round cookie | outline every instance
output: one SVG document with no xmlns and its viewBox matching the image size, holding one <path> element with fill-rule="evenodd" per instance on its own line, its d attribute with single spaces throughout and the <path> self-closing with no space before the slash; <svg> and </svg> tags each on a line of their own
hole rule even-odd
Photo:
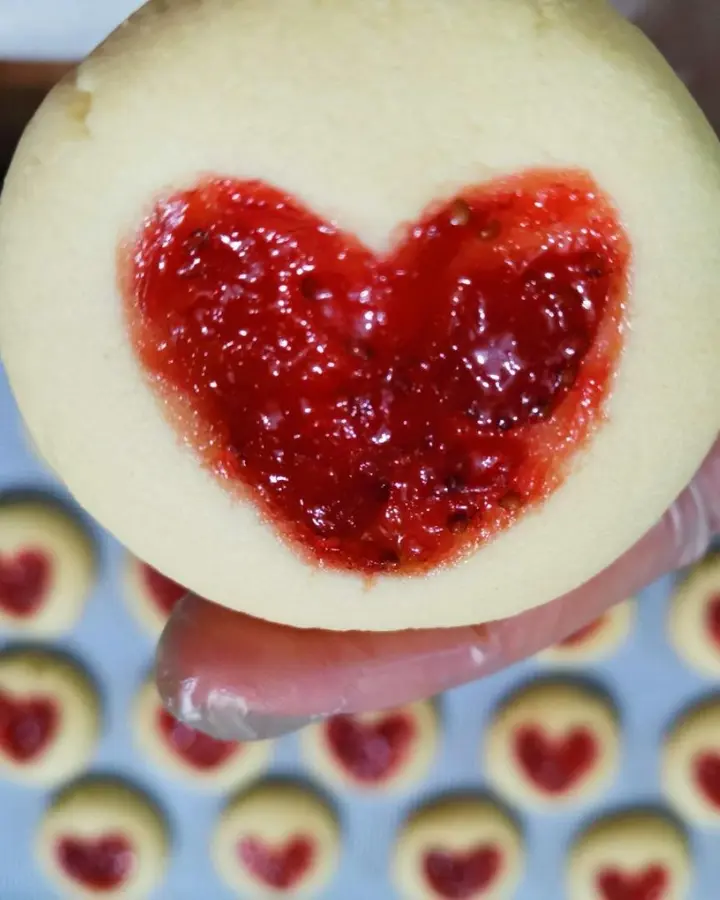
<svg viewBox="0 0 720 900">
<path fill-rule="evenodd" d="M 321 799 L 306 788 L 294 784 L 269 782 L 259 785 L 231 801 L 221 816 L 212 845 L 212 855 L 217 871 L 226 883 L 245 897 L 292 896 L 313 896 L 325 886 L 333 875 L 338 859 L 340 840 L 339 828 L 333 813 Z"/>
<path fill-rule="evenodd" d="M 575 900 L 616 900 L 628 898 L 644 900 L 690 900 L 689 888 L 691 863 L 685 836 L 673 822 L 658 814 L 646 812 L 624 812 L 603 819 L 594 824 L 581 836 L 571 854 L 568 873 L 568 896 Z"/>
<path fill-rule="evenodd" d="M 628 600 L 611 608 L 599 617 L 576 631 L 560 642 L 537 655 L 537 660 L 555 665 L 572 665 L 597 661 L 608 657 L 626 640 L 632 627 L 635 614 L 635 600 Z"/>
<path fill-rule="evenodd" d="M 96 567 L 95 550 L 92 540 L 77 518 L 50 499 L 23 499 L 19 498 L 0 500 L 0 630 L 9 629 L 17 633 L 37 637 L 53 637 L 68 631 L 80 616 L 94 581 Z"/>
<path fill-rule="evenodd" d="M 510 900 L 520 878 L 524 855 L 521 836 L 517 826 L 505 812 L 488 800 L 471 797 L 454 797 L 440 800 L 417 811 L 403 828 L 397 843 L 393 865 L 393 879 L 399 895 L 405 900 Z"/>
<path fill-rule="evenodd" d="M 46 876 L 60 894 L 73 900 L 97 900 L 98 895 L 104 898 L 121 897 L 125 900 L 143 900 L 150 895 L 161 881 L 167 864 L 168 840 L 166 826 L 159 812 L 143 794 L 131 787 L 112 779 L 87 778 L 68 787 L 57 797 L 48 810 L 37 834 L 36 854 Z"/>
<path fill-rule="evenodd" d="M 163 708 L 153 680 L 148 680 L 140 690 L 134 710 L 134 732 L 136 745 L 163 771 L 169 771 L 193 782 L 195 786 L 220 790 L 238 787 L 256 778 L 268 765 L 273 745 L 271 741 L 263 741 L 243 743 L 217 740 L 178 721 Z"/>
<path fill-rule="evenodd" d="M 128 553 L 126 564 L 124 583 L 127 601 L 135 616 L 151 634 L 156 635 L 162 631 L 176 603 L 188 593 L 187 589 L 168 578 L 148 564 Z"/>
<path fill-rule="evenodd" d="M 522 688 L 504 702 L 484 736 L 483 753 L 485 769 L 499 791 L 518 804 L 545 807 L 584 802 L 596 795 L 610 784 L 618 766 L 620 738 L 617 717 L 609 703 L 599 692 L 580 685 L 563 682 L 538 682 Z"/>
<path fill-rule="evenodd" d="M 80 668 L 63 657 L 44 651 L 17 651 L 0 654 L 0 777 L 45 786 L 57 784 L 80 772 L 92 757 L 100 732 L 100 705 L 96 690 L 85 673 Z"/>
<path fill-rule="evenodd" d="M 437 747 L 439 723 L 436 709 L 433 701 L 422 701 L 394 709 L 350 715 L 339 715 L 304 729 L 301 736 L 306 759 L 321 776 L 342 787 L 366 791 L 389 791 L 404 790 L 424 777 L 432 763 Z"/>
<path fill-rule="evenodd" d="M 720 342 L 715 299 L 720 289 L 720 154 L 716 136 L 661 55 L 602 0 L 343 0 L 328 7 L 313 0 L 151 1 L 49 95 L 23 139 L 7 179 L 0 218 L 1 349 L 14 391 L 40 449 L 86 507 L 140 557 L 200 595 L 247 613 L 298 626 L 366 630 L 462 625 L 506 617 L 561 595 L 592 577 L 648 531 L 695 471 L 718 432 L 720 402 L 715 350 Z M 562 273 L 563 291 L 541 288 L 553 266 L 521 282 L 553 306 L 584 306 L 572 284 L 621 282 L 632 328 L 611 330 L 624 352 L 611 352 L 611 340 L 591 343 L 600 378 L 586 370 L 583 390 L 605 385 L 589 404 L 576 406 L 578 429 L 557 446 L 582 445 L 582 466 L 573 454 L 544 500 L 533 487 L 537 471 L 488 503 L 492 514 L 469 519 L 449 495 L 463 495 L 463 477 L 492 480 L 493 492 L 501 485 L 517 442 L 524 442 L 503 409 L 492 417 L 487 446 L 479 431 L 488 419 L 474 401 L 487 405 L 524 365 L 513 350 L 515 332 L 463 358 L 488 383 L 466 410 L 474 451 L 413 509 L 403 505 L 401 472 L 342 498 L 373 500 L 388 516 L 374 521 L 394 528 L 396 508 L 382 505 L 395 490 L 402 527 L 395 536 L 400 551 L 378 557 L 379 576 L 312 564 L 284 537 L 295 523 L 264 514 L 238 486 L 246 445 L 229 443 L 218 420 L 194 405 L 192 388 L 172 393 L 170 407 L 163 399 L 148 357 L 173 356 L 164 332 L 153 345 L 153 323 L 161 329 L 184 312 L 208 336 L 221 327 L 224 304 L 261 277 L 252 265 L 229 283 L 218 277 L 206 306 L 174 308 L 145 327 L 135 313 L 145 297 L 131 276 L 141 278 L 155 228 L 181 227 L 171 213 L 177 198 L 193 195 L 195 212 L 214 190 L 254 198 L 349 246 L 381 281 L 400 225 L 436 211 L 443 219 L 442 234 L 463 237 L 463 266 L 509 259 L 500 220 L 474 221 L 466 196 L 483 196 L 482 209 L 514 205 L 519 181 L 544 205 L 598 202 L 613 224 L 601 258 L 576 260 Z M 329 554 L 340 536 L 324 533 L 329 507 L 311 503 L 314 489 L 332 467 L 317 464 L 318 478 L 276 476 L 274 466 L 295 457 L 283 446 L 266 458 L 273 502 L 300 493 L 316 550 L 321 537 Z M 206 253 L 241 257 L 249 250 L 230 227 L 216 243 L 205 226 L 186 234 L 188 263 L 172 271 L 177 280 L 202 286 Z M 355 418 L 365 427 L 363 402 L 333 432 L 300 390 L 286 394 L 308 417 L 317 453 L 300 455 L 309 467 L 350 436 Z M 295 303 L 317 309 L 336 285 L 336 269 L 308 275 L 311 253 L 290 274 L 272 270 Z M 427 577 L 399 577 L 436 537 L 460 554 Z M 386 444 L 394 450 L 387 458 L 401 466 L 402 437 L 368 427 L 363 449 L 373 458 L 350 474 L 370 478 L 373 460 Z M 553 468 L 556 427 L 544 404 L 513 393 L 523 414 L 554 424 L 541 433 L 545 467 Z M 569 224 L 558 242 L 546 222 L 522 233 L 546 253 L 589 235 Z M 562 372 L 546 370 L 558 398 L 579 399 L 564 367 L 576 346 L 563 348 Z M 250 430 L 272 441 L 280 413 L 269 399 Z M 415 336 L 416 313 L 433 299 L 401 307 L 398 340 Z M 430 434 L 410 446 L 418 458 L 412 489 L 421 494 Z M 305 347 L 284 345 L 276 329 L 272 358 L 306 360 Z M 374 351 L 357 340 L 342 352 L 369 364 Z M 440 382 L 426 384 L 422 403 L 411 412 L 438 416 L 436 403 L 424 403 Z M 432 521 L 435 504 L 455 504 L 441 527 Z M 581 412 L 598 411 L 586 443 Z M 209 404 L 218 382 L 203 382 L 202 396 Z M 449 299 L 465 296 L 464 271 Z M 405 384 L 390 385 L 401 411 Z M 363 547 L 363 517 L 352 521 Z M 656 378 L 673 359 L 673 378 Z M 264 241 L 266 226 L 255 228 L 251 239 Z"/>
<path fill-rule="evenodd" d="M 663 752 L 662 779 L 666 795 L 680 814 L 688 821 L 704 826 L 720 827 L 720 699 L 716 698 L 700 705 L 683 716 L 675 725 L 668 739 Z"/>
<path fill-rule="evenodd" d="M 678 585 L 671 603 L 668 624 L 668 632 L 670 641 L 685 663 L 705 675 L 716 678 L 720 676 L 720 551 L 709 555 L 686 574 Z"/>
</svg>

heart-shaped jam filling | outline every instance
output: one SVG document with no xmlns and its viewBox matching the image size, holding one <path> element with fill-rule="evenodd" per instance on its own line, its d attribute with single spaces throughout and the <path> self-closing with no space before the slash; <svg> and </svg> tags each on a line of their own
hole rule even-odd
<svg viewBox="0 0 720 900">
<path fill-rule="evenodd" d="M 592 767 L 597 757 L 597 748 L 596 739 L 587 728 L 575 728 L 562 737 L 550 737 L 538 726 L 526 726 L 517 730 L 515 737 L 515 754 L 521 766 L 535 786 L 550 794 L 561 794 L 571 789 Z"/>
<path fill-rule="evenodd" d="M 272 847 L 260 839 L 253 837 L 247 837 L 240 841 L 238 850 L 241 861 L 256 878 L 276 890 L 291 889 L 305 876 L 313 861 L 315 853 L 314 843 L 305 837 L 297 836 L 288 840 L 284 845 Z"/>
<path fill-rule="evenodd" d="M 13 554 L 0 554 L 0 610 L 14 617 L 23 618 L 33 615 L 41 606 L 50 584 L 52 568 L 48 555 L 40 550 L 30 548 Z"/>
<path fill-rule="evenodd" d="M 45 697 L 32 697 L 25 699 L 14 698 L 5 692 L 0 691 L 0 753 L 19 764 L 30 763 L 40 755 L 52 740 L 57 732 L 60 717 L 56 703 Z"/>
<path fill-rule="evenodd" d="M 327 741 L 343 767 L 357 780 L 363 782 L 379 782 L 389 777 L 402 765 L 416 732 L 412 718 L 402 712 L 388 715 L 373 722 L 362 722 L 352 716 L 335 716 L 326 725 Z"/>
<path fill-rule="evenodd" d="M 122 885 L 131 874 L 135 864 L 135 852 L 130 841 L 123 834 L 110 834 L 95 838 L 83 838 L 76 836 L 63 837 L 58 841 L 57 854 L 60 866 L 71 879 L 98 893 L 115 889 Z"/>
<path fill-rule="evenodd" d="M 696 783 L 709 802 L 720 811 L 720 752 L 707 752 L 698 756 L 694 762 L 694 771 Z"/>
<path fill-rule="evenodd" d="M 707 626 L 710 636 L 720 651 L 720 593 L 712 597 L 707 607 Z"/>
<path fill-rule="evenodd" d="M 670 881 L 666 869 L 659 865 L 651 865 L 641 872 L 633 873 L 625 872 L 615 868 L 608 868 L 597 874 L 597 886 L 602 900 L 664 900 Z"/>
<path fill-rule="evenodd" d="M 440 896 L 449 900 L 462 900 L 479 897 L 494 884 L 501 870 L 502 856 L 498 848 L 490 845 L 483 845 L 464 852 L 454 852 L 446 850 L 434 849 L 425 854 L 423 862 L 425 877 L 435 892 Z"/>
<path fill-rule="evenodd" d="M 559 646 L 573 648 L 581 645 L 598 633 L 605 621 L 604 617 L 600 617 L 582 627 L 559 642 Z"/>
<path fill-rule="evenodd" d="M 166 741 L 177 755 L 193 767 L 203 771 L 210 771 L 217 768 L 240 751 L 242 745 L 236 742 L 223 741 L 215 739 L 186 725 L 179 722 L 164 709 L 159 709 L 158 714 L 158 726 Z"/>
<path fill-rule="evenodd" d="M 149 565 L 141 562 L 141 578 L 147 592 L 157 607 L 164 615 L 169 616 L 180 599 L 188 593 L 188 589 L 170 579 Z"/>
<path fill-rule="evenodd" d="M 563 479 L 570 458 L 600 422 L 620 347 L 628 280 L 629 246 L 614 209 L 588 174 L 572 171 L 539 171 L 464 190 L 451 200 L 434 204 L 417 222 L 407 225 L 392 249 L 381 257 L 283 192 L 262 183 L 217 178 L 158 202 L 135 241 L 120 258 L 132 344 L 152 384 L 170 409 L 183 438 L 192 442 L 218 477 L 252 499 L 288 542 L 321 564 L 363 573 L 420 573 L 468 552 L 546 497 Z"/>
</svg>

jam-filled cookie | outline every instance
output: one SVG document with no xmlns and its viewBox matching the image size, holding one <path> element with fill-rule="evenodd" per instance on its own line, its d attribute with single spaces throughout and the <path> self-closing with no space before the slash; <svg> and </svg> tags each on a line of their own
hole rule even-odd
<svg viewBox="0 0 720 900">
<path fill-rule="evenodd" d="M 662 780 L 666 794 L 679 813 L 688 821 L 707 826 L 720 827 L 720 697 L 703 703 L 687 713 L 676 723 L 666 743 L 663 754 Z"/>
<path fill-rule="evenodd" d="M 49 652 L 29 651 L 9 651 L 0 655 L 0 777 L 42 785 L 56 784 L 80 772 L 92 757 L 99 736 L 101 711 L 97 692 L 88 676 L 75 664 L 65 658 Z"/>
<path fill-rule="evenodd" d="M 579 684 L 552 681 L 536 683 L 521 689 L 503 703 L 489 727 L 483 746 L 485 768 L 497 789 L 517 803 L 544 807 L 586 801 L 610 784 L 618 764 L 620 736 L 615 710 L 599 692 Z"/>
<path fill-rule="evenodd" d="M 305 729 L 302 739 L 307 761 L 317 769 L 318 774 L 341 786 L 366 791 L 386 791 L 401 790 L 423 778 L 434 758 L 438 741 L 438 717 L 434 702 L 422 701 L 395 709 L 351 715 L 339 715 Z"/>
<path fill-rule="evenodd" d="M 612 815 L 594 824 L 581 836 L 571 854 L 568 873 L 568 896 L 574 900 L 690 900 L 689 887 L 691 872 L 691 861 L 685 836 L 672 821 L 658 814 L 639 811 Z"/>
<path fill-rule="evenodd" d="M 417 811 L 404 826 L 397 844 L 393 866 L 394 884 L 403 900 L 508 900 L 512 897 L 522 871 L 524 851 L 520 832 L 514 821 L 499 807 L 488 800 L 469 796 L 442 799 Z"/>
<path fill-rule="evenodd" d="M 150 801 L 136 789 L 111 779 L 88 778 L 65 789 L 54 801 L 47 812 L 37 835 L 36 850 L 42 869 L 59 894 L 72 900 L 96 900 L 100 897 L 109 899 L 140 900 L 149 897 L 161 881 L 167 864 L 168 840 L 166 825 L 160 813 Z"/>
<path fill-rule="evenodd" d="M 556 665 L 571 665 L 592 662 L 608 657 L 618 648 L 629 635 L 635 615 L 635 600 L 629 600 L 612 607 L 600 616 L 569 635 L 537 656 L 540 661 Z"/>
<path fill-rule="evenodd" d="M 605 0 L 241 0 L 151 0 L 53 89 L 29 125 L 6 179 L 0 209 L 0 350 L 19 406 L 41 451 L 82 505 L 139 557 L 194 593 L 250 615 L 294 626 L 378 631 L 468 625 L 508 617 L 547 602 L 589 580 L 636 542 L 680 493 L 711 447 L 719 430 L 720 148 L 716 134 L 664 57 Z"/>
<path fill-rule="evenodd" d="M 5 629 L 35 637 L 52 637 L 68 631 L 80 616 L 94 581 L 96 565 L 94 544 L 89 534 L 77 518 L 53 500 L 34 497 L 28 500 L 18 497 L 0 501 L 0 632 Z"/>
<path fill-rule="evenodd" d="M 307 788 L 295 784 L 271 782 L 259 785 L 232 801 L 223 813 L 214 838 L 212 852 L 217 870 L 225 882 L 244 897 L 297 896 L 311 897 L 327 885 L 334 872 L 338 858 L 340 842 L 339 828 L 334 813 L 325 802 Z"/>
<path fill-rule="evenodd" d="M 679 583 L 671 602 L 668 624 L 669 639 L 686 664 L 712 678 L 720 678 L 720 552 L 716 551 L 694 567 Z"/>
<path fill-rule="evenodd" d="M 163 707 L 153 681 L 147 681 L 141 689 L 136 702 L 134 723 L 136 745 L 161 769 L 172 772 L 191 781 L 197 786 L 220 790 L 237 787 L 254 779 L 267 767 L 272 751 L 272 741 L 242 743 L 217 740 L 178 721 Z"/>
</svg>

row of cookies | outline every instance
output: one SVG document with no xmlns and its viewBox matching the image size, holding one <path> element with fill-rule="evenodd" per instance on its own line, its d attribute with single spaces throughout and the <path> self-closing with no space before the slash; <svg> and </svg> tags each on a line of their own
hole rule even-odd
<svg viewBox="0 0 720 900">
<path fill-rule="evenodd" d="M 169 840 L 165 819 L 155 804 L 139 790 L 115 779 L 88 777 L 63 789 L 48 808 L 37 834 L 36 853 L 47 878 L 69 899 L 93 896 L 145 898 L 163 879 L 168 862 Z M 336 811 L 319 792 L 305 784 L 279 779 L 259 782 L 233 797 L 225 807 L 210 839 L 209 852 L 219 877 L 242 897 L 313 896 L 332 881 L 342 853 L 342 832 Z M 526 853 L 521 828 L 509 812 L 487 796 L 466 793 L 441 797 L 416 809 L 400 829 L 392 855 L 390 875 L 399 895 L 407 900 L 510 900 L 524 874 Z M 573 900 L 611 900 L 635 896 L 657 900 L 688 900 L 693 866 L 686 834 L 670 816 L 655 810 L 626 810 L 602 817 L 581 833 L 570 854 L 566 878 L 568 895 Z"/>
<path fill-rule="evenodd" d="M 546 810 L 591 801 L 610 787 L 620 766 L 622 739 L 618 717 L 610 700 L 594 685 L 548 678 L 520 688 L 503 702 L 483 735 L 480 763 L 493 787 L 512 804 Z M 91 759 L 101 730 L 100 701 L 91 680 L 77 664 L 63 656 L 43 650 L 9 650 L 0 656 L 0 772 L 14 779 L 42 785 L 57 784 L 81 772 Z M 434 761 L 440 741 L 440 718 L 436 702 L 422 701 L 395 710 L 333 717 L 304 730 L 300 740 L 308 766 L 335 787 L 378 792 L 400 791 L 425 779 Z M 134 704 L 133 727 L 136 745 L 160 770 L 189 778 L 197 785 L 219 789 L 235 788 L 258 776 L 269 764 L 272 742 L 243 743 L 219 741 L 176 721 L 163 707 L 151 680 L 143 685 Z M 677 811 L 693 822 L 720 826 L 720 699 L 714 696 L 685 713 L 671 730 L 663 754 L 663 787 Z"/>
<path fill-rule="evenodd" d="M 93 583 L 96 571 L 96 555 L 91 537 L 77 517 L 55 501 L 35 496 L 12 495 L 0 502 L 0 628 L 41 637 L 52 637 L 69 631 L 78 619 Z M 711 554 L 680 581 L 671 608 L 668 631 L 671 642 L 682 659 L 690 666 L 709 676 L 720 675 L 720 554 Z M 589 662 L 608 656 L 628 637 L 634 617 L 634 603 L 629 601 L 612 609 L 539 656 L 540 660 L 556 664 Z M 142 623 L 155 635 L 160 631 L 172 609 L 185 592 L 182 587 L 130 555 L 126 564 L 124 592 L 129 605 Z"/>
</svg>

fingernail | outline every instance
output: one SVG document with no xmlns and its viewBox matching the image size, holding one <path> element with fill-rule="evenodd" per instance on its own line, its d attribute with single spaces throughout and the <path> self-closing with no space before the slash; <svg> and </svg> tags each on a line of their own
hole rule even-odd
<svg viewBox="0 0 720 900">
<path fill-rule="evenodd" d="M 165 696 L 165 705 L 169 712 L 181 722 L 218 740 L 235 741 L 252 741 L 276 738 L 296 731 L 325 717 L 320 715 L 302 716 L 289 716 L 265 714 L 249 709 L 248 703 L 240 696 L 227 690 L 214 688 L 204 692 L 198 678 L 189 678 L 182 681 L 174 696 Z"/>
</svg>

